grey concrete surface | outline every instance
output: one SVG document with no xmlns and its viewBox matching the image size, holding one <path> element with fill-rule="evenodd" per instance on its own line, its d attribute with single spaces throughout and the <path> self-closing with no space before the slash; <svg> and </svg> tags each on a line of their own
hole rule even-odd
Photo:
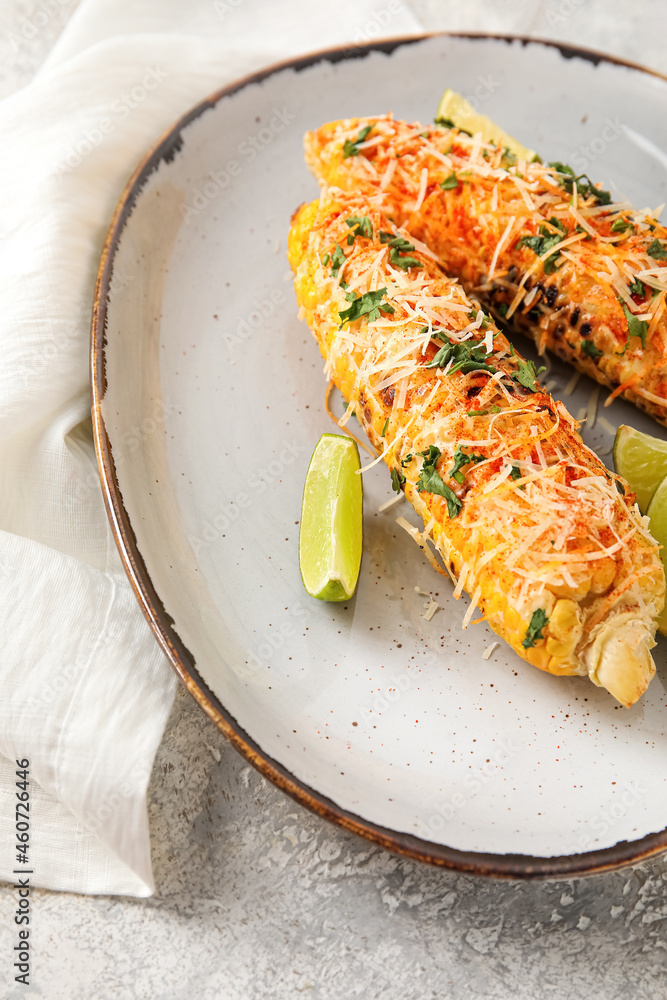
<svg viewBox="0 0 667 1000">
<path fill-rule="evenodd" d="M 149 807 L 157 895 L 147 900 L 79 896 L 38 891 L 33 902 L 33 986 L 9 988 L 15 895 L 9 888 L 0 889 L 0 1000 L 33 995 L 52 1000 L 187 1000 L 284 1000 L 303 996 L 318 1000 L 424 1000 L 428 998 L 492 1000 L 662 1000 L 667 994 L 667 860 L 661 859 L 618 873 L 558 883 L 504 883 L 447 873 L 387 853 L 308 814 L 249 768 L 201 713 L 185 691 L 180 689 L 151 780 Z M 634 3 L 577 0 L 462 3 L 413 0 L 411 5 L 428 28 L 508 30 L 571 39 L 667 70 L 667 50 L 664 45 L 667 7 L 661 0 L 638 0 Z M 25 84 L 42 60 L 77 2 L 49 2 L 53 12 L 35 36 L 22 37 L 23 18 L 32 23 L 45 0 L 0 0 L 0 97 Z"/>
</svg>

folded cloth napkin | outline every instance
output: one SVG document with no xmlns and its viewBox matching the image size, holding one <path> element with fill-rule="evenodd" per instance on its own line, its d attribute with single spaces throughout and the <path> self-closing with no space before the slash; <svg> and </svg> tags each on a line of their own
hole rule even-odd
<svg viewBox="0 0 667 1000">
<path fill-rule="evenodd" d="M 338 0 L 335 5 L 278 0 L 83 0 L 40 72 L 29 85 L 0 103 L 0 126 L 4 154 L 0 162 L 0 637 L 0 880 L 13 881 L 18 867 L 15 824 L 16 760 L 30 760 L 31 797 L 29 865 L 32 884 L 54 889 L 145 896 L 153 892 L 146 804 L 147 782 L 173 699 L 175 679 L 141 613 L 122 569 L 108 525 L 98 482 L 89 415 L 88 345 L 92 295 L 104 235 L 122 187 L 143 153 L 176 117 L 216 88 L 263 65 L 313 49 L 419 30 L 419 24 L 399 0 Z"/>
</svg>

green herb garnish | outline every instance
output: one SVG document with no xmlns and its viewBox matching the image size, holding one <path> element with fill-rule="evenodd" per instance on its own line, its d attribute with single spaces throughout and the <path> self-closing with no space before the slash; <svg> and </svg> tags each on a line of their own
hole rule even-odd
<svg viewBox="0 0 667 1000">
<path fill-rule="evenodd" d="M 611 227 L 611 233 L 621 233 L 625 232 L 630 229 L 634 229 L 634 224 L 624 218 L 620 217 L 615 220 Z"/>
<path fill-rule="evenodd" d="M 395 313 L 394 307 L 387 303 L 382 305 L 381 301 L 387 291 L 386 287 L 374 291 L 370 291 L 358 296 L 353 292 L 346 295 L 347 300 L 352 303 L 348 308 L 339 312 L 341 327 L 346 323 L 351 323 L 365 316 L 371 322 L 380 318 L 380 312 Z"/>
<path fill-rule="evenodd" d="M 401 466 L 404 468 L 408 466 L 411 462 L 413 460 L 413 456 L 410 452 L 405 458 L 401 460 Z"/>
<path fill-rule="evenodd" d="M 348 244 L 352 243 L 356 237 L 360 235 L 369 239 L 373 239 L 373 228 L 370 220 L 366 215 L 359 216 L 353 215 L 345 220 L 347 225 L 354 231 L 348 235 Z"/>
<path fill-rule="evenodd" d="M 395 469 L 391 469 L 391 479 L 393 491 L 397 493 L 401 492 L 402 485 L 406 482 L 406 477 L 399 471 Z"/>
<path fill-rule="evenodd" d="M 485 345 L 473 341 L 453 342 L 442 333 L 435 333 L 432 335 L 445 342 L 444 346 L 439 350 L 431 361 L 426 364 L 425 368 L 445 367 L 451 359 L 454 363 L 449 371 L 450 374 L 460 370 L 464 375 L 477 370 L 494 373 L 498 370 L 494 366 L 486 364 L 483 359 L 487 357 Z"/>
<path fill-rule="evenodd" d="M 509 307 L 508 303 L 502 303 L 496 307 L 496 311 L 501 317 L 506 317 Z"/>
<path fill-rule="evenodd" d="M 436 464 L 441 454 L 440 450 L 432 444 L 427 451 L 420 453 L 424 459 L 417 485 L 418 492 L 427 492 L 442 496 L 447 502 L 448 517 L 451 519 L 457 516 L 462 507 L 462 503 L 456 495 L 444 482 L 436 470 Z"/>
<path fill-rule="evenodd" d="M 472 133 L 469 131 L 455 124 L 450 118 L 444 117 L 439 117 L 434 120 L 436 125 L 439 125 L 451 129 L 455 129 L 471 137 L 472 137 Z"/>
<path fill-rule="evenodd" d="M 464 483 L 464 474 L 460 471 L 466 464 L 477 463 L 484 460 L 485 456 L 472 453 L 468 454 L 462 451 L 460 445 L 458 445 L 454 456 L 454 464 L 447 474 L 451 478 L 460 484 Z"/>
<path fill-rule="evenodd" d="M 380 231 L 380 239 L 381 243 L 386 244 L 402 252 L 409 252 L 415 250 L 415 245 L 399 234 L 398 235 L 387 231 Z"/>
<path fill-rule="evenodd" d="M 337 277 L 341 268 L 345 264 L 346 260 L 345 253 L 338 243 L 336 243 L 336 248 L 331 256 L 332 270 L 331 272 L 333 277 Z"/>
<path fill-rule="evenodd" d="M 626 318 L 628 322 L 628 340 L 623 351 L 616 354 L 624 355 L 628 348 L 630 340 L 634 337 L 640 338 L 643 351 L 646 347 L 646 339 L 648 328 L 648 322 L 640 320 L 630 311 L 625 303 L 621 302 L 622 307 Z"/>
<path fill-rule="evenodd" d="M 588 339 L 581 339 L 581 346 L 583 353 L 592 359 L 596 359 L 602 356 L 603 352 L 597 348 L 592 340 Z"/>
<path fill-rule="evenodd" d="M 403 270 L 406 270 L 413 267 L 420 268 L 424 265 L 416 258 L 408 255 L 401 256 L 396 248 L 391 248 L 389 256 L 389 261 L 391 265 Z"/>
<path fill-rule="evenodd" d="M 547 625 L 549 620 L 543 609 L 538 609 L 532 613 L 530 622 L 524 639 L 521 645 L 526 649 L 530 648 L 535 645 L 536 641 L 544 639 L 542 631 Z"/>
<path fill-rule="evenodd" d="M 567 228 L 554 217 L 548 220 L 553 227 L 558 229 L 559 233 L 553 234 L 543 223 L 539 228 L 540 235 L 522 237 L 517 243 L 517 248 L 525 245 L 534 251 L 536 255 L 540 257 L 561 242 L 567 233 Z M 546 257 L 543 261 L 545 275 L 555 272 L 557 262 L 560 258 L 560 253 Z"/>
<path fill-rule="evenodd" d="M 585 198 L 590 196 L 594 196 L 599 204 L 604 205 L 611 203 L 611 196 L 610 192 L 596 188 L 594 184 L 586 174 L 575 175 L 573 168 L 558 161 L 548 163 L 548 165 L 562 175 L 561 185 L 568 193 L 572 194 L 575 184 L 579 195 Z"/>
<path fill-rule="evenodd" d="M 635 279 L 629 286 L 630 293 L 634 295 L 645 295 L 645 286 L 639 279 Z"/>
<path fill-rule="evenodd" d="M 515 480 L 522 478 L 522 473 L 519 467 L 513 464 L 510 474 L 510 479 Z"/>
<path fill-rule="evenodd" d="M 532 392 L 536 392 L 540 389 L 536 382 L 537 377 L 541 372 L 546 370 L 545 365 L 536 370 L 533 360 L 519 360 L 519 371 L 512 373 L 511 378 L 517 381 Z"/>
<path fill-rule="evenodd" d="M 389 423 L 390 418 L 388 415 L 384 423 L 381 433 L 381 437 L 383 437 L 384 439 Z"/>
<path fill-rule="evenodd" d="M 459 186 L 459 182 L 456 174 L 453 170 L 439 185 L 443 190 L 453 190 Z"/>
<path fill-rule="evenodd" d="M 667 260 L 667 247 L 659 239 L 655 238 L 647 248 L 647 253 L 656 260 Z"/>
<path fill-rule="evenodd" d="M 365 140 L 372 129 L 374 125 L 370 124 L 361 128 L 355 140 L 353 141 L 346 139 L 343 147 L 343 158 L 359 155 L 359 145 Z"/>
<path fill-rule="evenodd" d="M 477 410 L 473 410 L 467 411 L 467 416 L 477 416 L 488 415 L 489 410 L 485 409 L 481 409 Z"/>
</svg>

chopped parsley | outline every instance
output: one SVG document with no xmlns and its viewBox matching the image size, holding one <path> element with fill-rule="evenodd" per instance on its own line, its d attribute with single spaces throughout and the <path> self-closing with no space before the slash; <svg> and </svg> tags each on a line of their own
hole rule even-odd
<svg viewBox="0 0 667 1000">
<path fill-rule="evenodd" d="M 382 300 L 388 289 L 384 287 L 375 291 L 370 291 L 358 296 L 353 292 L 346 294 L 346 299 L 352 303 L 348 308 L 339 312 L 341 327 L 346 323 L 351 323 L 365 316 L 369 322 L 379 319 L 381 312 L 394 313 L 394 307 L 387 303 L 382 305 Z"/>
<path fill-rule="evenodd" d="M 658 239 L 656 237 L 647 248 L 647 253 L 656 260 L 667 260 L 667 246 Z"/>
<path fill-rule="evenodd" d="M 455 129 L 471 137 L 472 137 L 472 133 L 465 129 L 460 126 L 456 125 L 452 119 L 445 117 L 439 117 L 434 120 L 436 125 L 439 125 L 451 129 Z"/>
<path fill-rule="evenodd" d="M 621 233 L 625 232 L 630 229 L 634 229 L 634 223 L 624 218 L 620 217 L 615 220 L 611 227 L 611 233 Z"/>
<path fill-rule="evenodd" d="M 464 475 L 460 470 L 466 465 L 472 463 L 477 463 L 485 459 L 485 455 L 468 454 L 462 451 L 460 445 L 458 445 L 454 456 L 454 466 L 448 471 L 448 476 L 460 484 L 464 483 Z"/>
<path fill-rule="evenodd" d="M 496 414 L 502 412 L 502 408 L 500 406 L 493 404 L 490 408 L 489 412 Z"/>
<path fill-rule="evenodd" d="M 602 356 L 603 352 L 595 346 L 592 340 L 588 339 L 581 339 L 581 347 L 585 355 L 594 360 Z"/>
<path fill-rule="evenodd" d="M 389 420 L 390 418 L 388 415 L 385 421 L 381 432 L 381 435 L 384 439 L 389 424 Z"/>
<path fill-rule="evenodd" d="M 429 492 L 443 497 L 447 503 L 448 516 L 451 519 L 457 516 L 462 507 L 462 503 L 456 495 L 444 482 L 436 470 L 436 464 L 441 454 L 439 449 L 435 445 L 430 445 L 427 451 L 420 453 L 424 459 L 417 485 L 418 492 Z"/>
<path fill-rule="evenodd" d="M 387 231 L 380 231 L 380 239 L 381 243 L 386 244 L 402 252 L 409 252 L 415 250 L 415 245 L 404 237 Z"/>
<path fill-rule="evenodd" d="M 353 230 L 347 237 L 348 246 L 352 244 L 357 236 L 361 235 L 369 239 L 373 239 L 373 228 L 370 220 L 366 215 L 359 216 L 353 215 L 345 220 L 347 225 Z"/>
<path fill-rule="evenodd" d="M 359 155 L 359 145 L 365 140 L 372 129 L 374 125 L 370 124 L 361 128 L 355 140 L 353 141 L 346 139 L 343 147 L 343 158 Z"/>
<path fill-rule="evenodd" d="M 450 360 L 454 362 L 449 373 L 460 371 L 464 374 L 479 370 L 494 374 L 497 370 L 495 367 L 485 363 L 483 359 L 487 357 L 486 349 L 483 343 L 478 343 L 466 341 L 462 342 L 452 342 L 444 333 L 433 333 L 440 339 L 446 341 L 444 345 L 436 354 L 431 361 L 426 364 L 426 368 L 446 367 Z"/>
<path fill-rule="evenodd" d="M 338 243 L 336 243 L 336 248 L 331 257 L 332 270 L 331 272 L 333 277 L 337 277 L 341 268 L 345 264 L 346 260 L 345 253 Z"/>
<path fill-rule="evenodd" d="M 438 185 L 444 190 L 451 190 L 455 189 L 459 186 L 459 182 L 455 171 L 453 171 Z"/>
<path fill-rule="evenodd" d="M 414 456 L 410 452 L 405 458 L 401 460 L 401 464 L 402 468 L 404 468 L 408 466 L 412 461 Z"/>
<path fill-rule="evenodd" d="M 536 370 L 533 360 L 519 360 L 519 371 L 512 373 L 511 378 L 518 382 L 532 392 L 536 392 L 540 389 L 536 382 L 537 377 L 541 372 L 546 370 L 545 365 Z"/>
<path fill-rule="evenodd" d="M 509 475 L 512 480 L 516 480 L 522 478 L 522 473 L 519 467 L 513 464 L 511 471 Z"/>
<path fill-rule="evenodd" d="M 623 301 L 621 304 L 626 318 L 628 322 L 628 338 L 623 352 L 617 352 L 617 354 L 624 355 L 628 348 L 630 340 L 634 337 L 640 338 L 642 350 L 646 349 L 646 339 L 648 328 L 648 322 L 639 320 L 635 315 L 631 313 L 626 304 Z"/>
<path fill-rule="evenodd" d="M 406 481 L 406 477 L 402 473 L 396 469 L 391 469 L 391 479 L 393 491 L 397 493 L 401 492 L 401 488 Z"/>
<path fill-rule="evenodd" d="M 544 639 L 542 631 L 547 625 L 549 620 L 544 609 L 538 609 L 532 613 L 530 622 L 524 639 L 521 645 L 526 649 L 530 648 L 535 645 L 536 641 Z"/>
<path fill-rule="evenodd" d="M 639 295 L 643 296 L 645 293 L 645 286 L 639 279 L 635 279 L 629 286 L 630 293 L 633 295 Z"/>
<path fill-rule="evenodd" d="M 508 303 L 502 303 L 496 307 L 496 311 L 501 317 L 506 317 L 509 307 Z"/>
<path fill-rule="evenodd" d="M 421 268 L 423 265 L 417 258 L 409 256 L 400 256 L 401 253 L 407 254 L 409 252 L 415 250 L 415 245 L 401 235 L 395 235 L 389 232 L 380 231 L 380 239 L 382 243 L 387 244 L 390 248 L 389 261 L 391 265 L 403 270 L 415 267 Z"/>
<path fill-rule="evenodd" d="M 474 321 L 477 319 L 478 311 L 471 309 L 467 314 L 468 318 Z M 487 326 L 490 321 L 489 317 L 483 314 L 483 317 L 481 323 L 481 327 L 483 330 Z"/>
<path fill-rule="evenodd" d="M 394 248 L 391 248 L 389 256 L 389 261 L 391 265 L 403 270 L 406 270 L 413 267 L 420 268 L 424 265 L 416 258 L 408 255 L 400 256 L 398 250 Z"/>
<path fill-rule="evenodd" d="M 517 244 L 517 248 L 525 245 L 534 251 L 536 255 L 540 257 L 561 242 L 567 234 L 567 229 L 557 218 L 553 217 L 548 220 L 554 228 L 558 229 L 559 233 L 553 234 L 543 223 L 539 228 L 540 235 L 522 237 Z M 549 256 L 543 260 L 543 265 L 545 274 L 553 273 L 556 269 L 556 264 L 560 258 L 560 254 Z"/>
<path fill-rule="evenodd" d="M 502 153 L 502 160 L 506 163 L 508 167 L 515 165 L 517 161 L 517 157 L 515 153 L 511 151 L 508 146 L 504 146 Z"/>
<path fill-rule="evenodd" d="M 586 174 L 575 175 L 573 168 L 558 161 L 548 163 L 548 165 L 562 175 L 560 182 L 561 186 L 572 195 L 575 184 L 579 195 L 585 198 L 594 196 L 598 204 L 603 205 L 611 204 L 611 196 L 610 192 L 596 188 L 593 183 Z"/>
</svg>

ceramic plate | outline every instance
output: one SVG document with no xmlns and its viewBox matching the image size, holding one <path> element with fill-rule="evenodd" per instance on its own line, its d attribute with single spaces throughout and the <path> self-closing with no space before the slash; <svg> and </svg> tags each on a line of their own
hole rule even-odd
<svg viewBox="0 0 667 1000">
<path fill-rule="evenodd" d="M 461 629 L 468 599 L 453 600 L 451 584 L 435 574 L 395 517 L 415 518 L 406 502 L 378 511 L 392 494 L 387 470 L 378 466 L 365 476 L 365 554 L 356 598 L 343 605 L 310 600 L 302 589 L 296 554 L 301 495 L 308 460 L 320 433 L 334 429 L 324 411 L 322 360 L 309 330 L 299 321 L 285 252 L 290 213 L 318 191 L 302 160 L 302 133 L 332 118 L 385 113 L 428 122 L 446 85 L 459 90 L 521 141 L 604 182 L 613 192 L 654 208 L 667 198 L 667 155 L 664 149 L 667 80 L 601 56 L 519 39 L 435 36 L 323 53 L 268 70 L 224 89 L 186 115 L 146 157 L 130 180 L 113 221 L 101 265 L 93 326 L 94 421 L 106 500 L 120 549 L 142 606 L 179 674 L 207 713 L 259 769 L 305 805 L 386 847 L 450 867 L 498 875 L 544 876 L 600 870 L 643 858 L 667 846 L 665 641 L 655 651 L 659 672 L 642 701 L 629 712 L 584 679 L 558 679 L 533 669 L 501 644 L 487 661 L 481 656 L 495 637 L 483 624 Z M 623 421 L 657 434 L 665 433 L 626 403 L 603 409 L 604 391 L 584 438 L 609 462 L 614 426 Z M 583 378 L 565 399 L 572 412 L 595 411 L 597 389 Z M 556 395 L 564 395 L 572 372 L 554 364 L 547 380 Z M 440 608 L 429 622 L 422 615 L 430 593 Z"/>
</svg>

